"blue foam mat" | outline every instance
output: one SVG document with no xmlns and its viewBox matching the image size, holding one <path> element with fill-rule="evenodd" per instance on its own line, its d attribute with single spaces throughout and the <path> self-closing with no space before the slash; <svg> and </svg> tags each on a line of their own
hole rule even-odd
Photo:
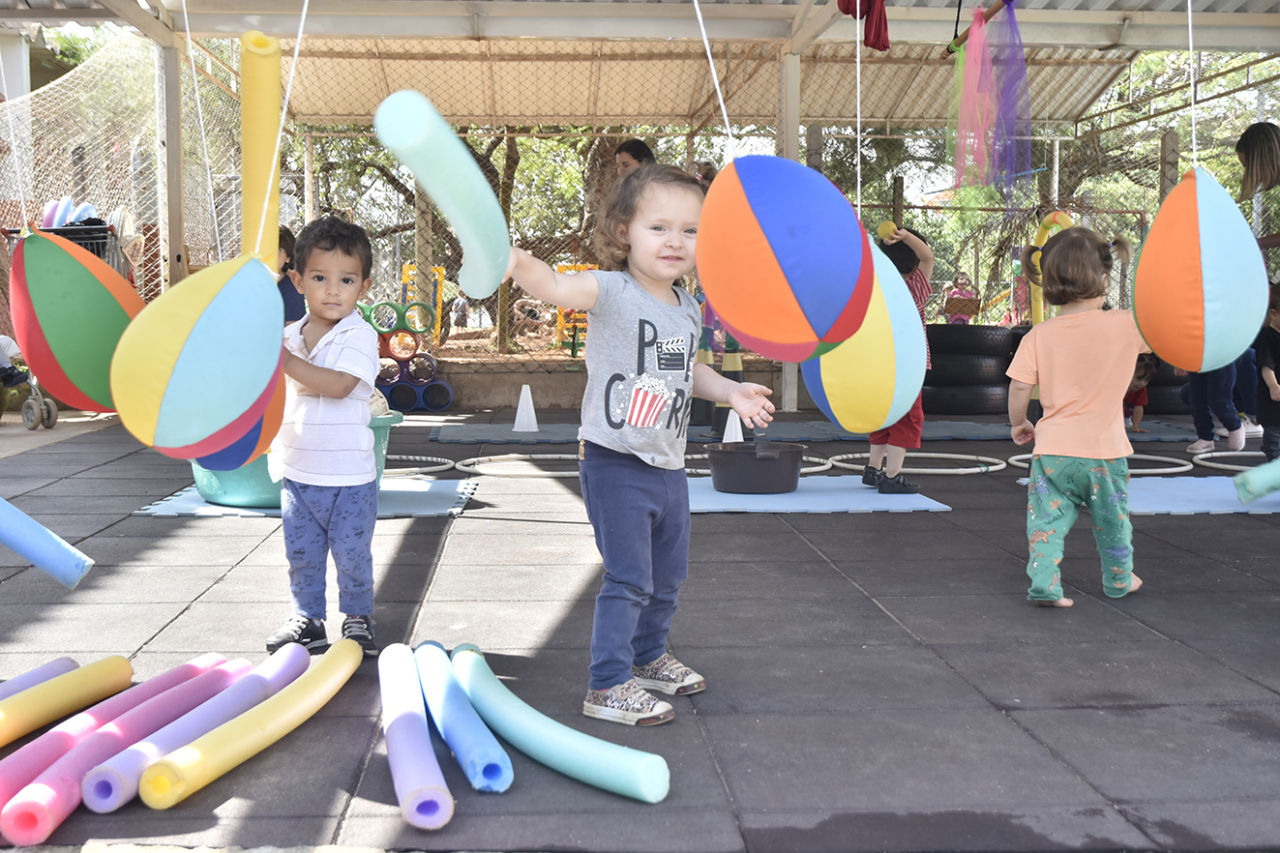
<svg viewBox="0 0 1280 853">
<path fill-rule="evenodd" d="M 1172 514 L 1177 515 L 1204 514 L 1269 514 L 1280 513 L 1280 492 L 1273 493 L 1246 504 L 1240 501 L 1230 476 L 1195 477 L 1189 476 L 1147 477 L 1132 478 L 1129 485 L 1129 508 L 1132 515 Z"/>
<path fill-rule="evenodd" d="M 691 512 L 846 513 L 894 512 L 911 512 L 915 511 L 942 512 L 950 511 L 950 507 L 920 494 L 908 495 L 882 495 L 876 489 L 863 485 L 860 476 L 811 476 L 801 478 L 796 491 L 779 494 L 738 494 L 719 492 L 714 489 L 710 477 L 692 477 L 688 479 Z"/>
<path fill-rule="evenodd" d="M 475 492 L 476 480 L 432 480 L 420 477 L 388 477 L 382 481 L 378 498 L 378 518 L 421 517 L 458 515 Z M 212 504 L 204 500 L 194 485 L 133 512 L 134 516 L 172 517 L 179 516 L 211 517 L 226 516 L 249 517 L 280 517 L 281 511 L 277 508 L 234 507 Z"/>
</svg>

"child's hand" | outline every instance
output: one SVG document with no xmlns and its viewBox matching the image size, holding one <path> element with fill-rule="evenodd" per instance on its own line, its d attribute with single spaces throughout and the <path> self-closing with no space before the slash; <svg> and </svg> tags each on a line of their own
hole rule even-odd
<svg viewBox="0 0 1280 853">
<path fill-rule="evenodd" d="M 902 228 L 898 228 L 888 237 L 882 239 L 882 242 L 887 245 L 899 242 L 905 238 L 910 233 Z"/>
<path fill-rule="evenodd" d="M 1149 431 L 1148 429 L 1137 426 L 1131 426 L 1130 431 L 1136 433 L 1148 433 Z"/>
<path fill-rule="evenodd" d="M 1011 436 L 1014 443 L 1021 446 L 1029 443 L 1034 440 L 1034 426 L 1029 420 L 1023 420 L 1022 422 L 1011 427 Z"/>
<path fill-rule="evenodd" d="M 767 398 L 773 393 L 768 387 L 748 382 L 742 382 L 729 392 L 727 401 L 734 411 L 738 414 L 744 425 L 751 427 L 765 427 L 771 420 L 775 407 Z"/>
</svg>

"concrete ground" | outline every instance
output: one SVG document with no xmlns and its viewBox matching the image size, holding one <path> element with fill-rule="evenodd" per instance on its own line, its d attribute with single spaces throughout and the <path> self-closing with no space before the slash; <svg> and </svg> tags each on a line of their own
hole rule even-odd
<svg viewBox="0 0 1280 853">
<path fill-rule="evenodd" d="M 380 732 L 376 666 L 367 662 L 326 708 L 287 737 L 169 811 L 152 811 L 136 801 L 111 816 L 78 811 L 49 840 L 55 846 L 359 847 L 436 850 L 678 851 L 691 852 L 1280 848 L 1280 515 L 1135 516 L 1135 557 L 1146 587 L 1130 599 L 1106 600 L 1086 522 L 1071 535 L 1062 571 L 1077 606 L 1063 611 L 1032 607 L 1025 601 L 1025 492 L 1012 469 L 977 476 L 919 476 L 926 494 L 952 507 L 947 514 L 711 514 L 694 516 L 691 570 L 671 640 L 674 652 L 708 677 L 706 693 L 677 700 L 675 723 L 638 731 L 580 716 L 598 558 L 575 479 L 483 478 L 461 517 L 380 520 L 374 540 L 379 640 L 478 644 L 510 689 L 541 712 L 589 734 L 665 756 L 673 772 L 670 796 L 651 806 L 586 787 L 512 752 L 516 781 L 505 795 L 474 793 L 441 744 L 438 754 L 457 803 L 454 818 L 439 832 L 411 829 L 398 814 Z M 49 431 L 43 443 L 5 454 L 26 431 L 10 422 L 0 428 L 0 494 L 97 559 L 80 588 L 69 592 L 0 546 L 0 679 L 66 653 L 84 663 L 112 653 L 130 657 L 137 681 L 206 651 L 261 660 L 263 639 L 288 613 L 281 527 L 273 518 L 131 518 L 132 511 L 191 484 L 190 466 L 143 449 L 120 426 Z M 511 421 L 511 411 L 410 419 L 392 432 L 391 452 L 459 458 L 510 451 L 567 453 L 570 446 L 445 445 L 429 440 L 429 427 L 444 421 Z M 929 443 L 927 449 L 1006 457 L 1017 450 L 1007 441 Z M 851 443 L 811 444 L 809 454 L 828 455 L 864 449 Z M 1138 448 L 1182 458 L 1181 443 Z M 544 422 L 575 413 L 539 412 Z"/>
</svg>

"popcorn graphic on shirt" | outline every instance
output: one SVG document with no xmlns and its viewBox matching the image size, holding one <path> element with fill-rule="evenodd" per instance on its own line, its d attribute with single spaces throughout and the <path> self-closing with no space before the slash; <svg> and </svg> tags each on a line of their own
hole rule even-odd
<svg viewBox="0 0 1280 853">
<path fill-rule="evenodd" d="M 633 386 L 627 418 L 627 424 L 642 428 L 656 427 L 671 396 L 665 384 L 659 377 L 651 375 L 643 375 L 638 378 Z"/>
<path fill-rule="evenodd" d="M 656 341 L 657 367 L 658 371 L 673 372 L 683 372 L 686 368 L 688 352 L 687 347 L 687 338 L 679 336 Z"/>
</svg>

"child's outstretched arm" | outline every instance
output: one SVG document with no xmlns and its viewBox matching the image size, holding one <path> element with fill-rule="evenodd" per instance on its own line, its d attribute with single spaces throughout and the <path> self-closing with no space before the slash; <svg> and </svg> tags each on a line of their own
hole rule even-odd
<svg viewBox="0 0 1280 853">
<path fill-rule="evenodd" d="M 1264 365 L 1260 370 L 1260 375 L 1267 386 L 1270 398 L 1274 401 L 1280 402 L 1280 381 L 1278 381 L 1276 372 L 1272 367 Z"/>
<path fill-rule="evenodd" d="M 1140 427 L 1144 414 L 1144 407 L 1136 404 L 1133 408 L 1131 418 L 1131 430 L 1136 433 L 1145 433 L 1149 431 Z"/>
<path fill-rule="evenodd" d="M 729 405 L 740 417 L 744 425 L 751 427 L 764 427 L 771 421 L 775 406 L 767 399 L 772 390 L 756 383 L 739 382 L 726 378 L 709 365 L 702 363 L 695 363 L 692 372 L 694 396 Z"/>
<path fill-rule="evenodd" d="M 920 270 L 926 280 L 931 280 L 934 267 L 934 255 L 929 245 L 914 234 L 903 228 L 899 228 L 889 239 L 885 240 L 886 244 L 900 241 L 906 244 L 915 254 L 918 260 Z"/>
<path fill-rule="evenodd" d="M 1011 436 L 1016 445 L 1024 445 L 1034 440 L 1034 426 L 1027 418 L 1027 413 L 1030 402 L 1033 385 L 1011 378 L 1008 397 L 1008 411 L 1011 428 Z"/>
<path fill-rule="evenodd" d="M 344 398 L 352 392 L 359 380 L 354 374 L 315 365 L 289 352 L 285 352 L 282 368 L 285 374 L 298 382 L 311 391 L 321 396 L 333 398 Z"/>
<path fill-rule="evenodd" d="M 537 299 L 572 310 L 587 310 L 593 307 L 599 292 L 596 278 L 589 271 L 568 275 L 555 272 L 550 266 L 525 250 L 512 247 L 506 273 L 517 284 Z"/>
</svg>

